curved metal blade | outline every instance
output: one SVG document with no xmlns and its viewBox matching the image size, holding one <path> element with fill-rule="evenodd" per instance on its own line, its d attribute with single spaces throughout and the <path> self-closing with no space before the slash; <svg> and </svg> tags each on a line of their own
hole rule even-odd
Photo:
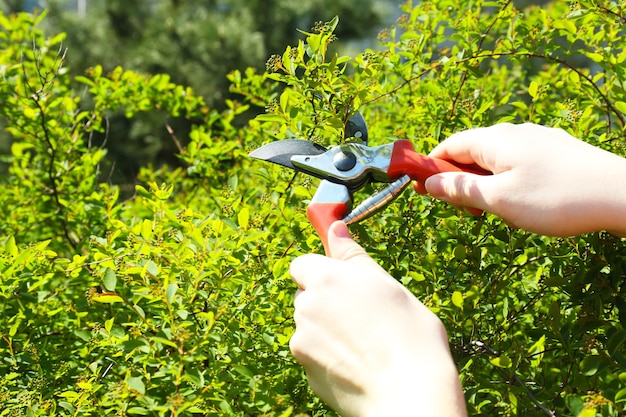
<svg viewBox="0 0 626 417">
<path fill-rule="evenodd" d="M 368 131 L 366 123 L 361 113 L 356 111 L 347 121 L 345 127 L 344 137 L 347 139 L 354 138 L 360 140 L 364 144 L 368 144 Z"/>
<path fill-rule="evenodd" d="M 310 141 L 295 139 L 287 139 L 269 143 L 255 150 L 249 154 L 251 157 L 278 164 L 292 169 L 296 169 L 290 160 L 293 155 L 313 156 L 322 154 L 328 150 L 322 146 Z"/>
</svg>

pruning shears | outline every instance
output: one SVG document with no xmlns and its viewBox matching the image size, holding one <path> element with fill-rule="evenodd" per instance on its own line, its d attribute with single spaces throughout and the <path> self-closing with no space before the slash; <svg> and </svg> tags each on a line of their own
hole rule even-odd
<svg viewBox="0 0 626 417">
<path fill-rule="evenodd" d="M 321 179 L 320 183 L 307 208 L 307 216 L 327 249 L 327 236 L 330 225 L 337 220 L 342 220 L 347 224 L 357 223 L 382 209 L 402 192 L 412 180 L 423 182 L 429 177 L 438 173 L 452 171 L 465 171 L 484 175 L 489 173 L 477 167 L 458 165 L 445 160 L 428 157 L 415 151 L 412 143 L 407 140 L 398 140 L 388 144 L 372 147 L 368 146 L 368 131 L 362 115 L 357 112 L 346 122 L 345 131 L 346 142 L 328 149 L 311 141 L 299 139 L 289 139 L 272 142 L 261 147 L 250 153 L 251 157 L 278 164 Z M 390 184 L 369 197 L 352 210 L 353 195 L 356 191 L 373 182 Z"/>
</svg>

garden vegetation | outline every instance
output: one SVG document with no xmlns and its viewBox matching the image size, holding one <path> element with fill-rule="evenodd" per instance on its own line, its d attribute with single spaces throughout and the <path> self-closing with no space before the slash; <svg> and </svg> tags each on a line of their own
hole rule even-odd
<svg viewBox="0 0 626 417">
<path fill-rule="evenodd" d="M 40 26 L 47 15 L 0 14 L 0 115 L 13 143 L 3 160 L 7 167 L 0 193 L 0 416 L 202 415 L 259 416 L 334 416 L 309 390 L 302 370 L 289 353 L 293 287 L 288 274 L 289 261 L 303 253 L 324 251 L 306 218 L 305 209 L 318 181 L 249 158 L 247 153 L 267 142 L 296 137 L 332 146 L 342 141 L 345 121 L 357 109 L 366 117 L 371 145 L 407 138 L 424 154 L 455 131 L 504 122 L 532 122 L 561 128 L 595 145 L 625 156 L 626 4 L 613 1 L 559 1 L 518 10 L 512 1 L 423 0 L 416 6 L 407 3 L 395 25 L 380 32 L 378 48 L 347 56 L 332 50 L 341 17 L 292 34 L 295 42 L 267 60 L 266 72 L 251 69 L 229 73 L 230 91 L 239 98 L 225 101 L 218 112 L 187 86 L 175 84 L 169 74 L 148 75 L 119 67 L 107 72 L 96 62 L 84 75 L 71 76 L 64 64 L 71 51 L 63 47 L 64 34 L 44 33 Z M 626 253 L 624 240 L 604 232 L 563 239 L 549 238 L 513 229 L 489 213 L 475 218 L 446 204 L 407 191 L 383 212 L 351 229 L 357 239 L 379 263 L 441 317 L 447 329 L 471 416 L 619 416 L 626 407 Z M 121 110 L 128 120 L 147 112 L 190 120 L 191 129 L 184 141 L 173 128 L 167 133 L 177 149 L 178 167 L 143 166 L 131 190 L 111 182 L 106 143 L 109 116 Z M 239 116 L 251 112 L 260 114 L 241 126 Z"/>
</svg>

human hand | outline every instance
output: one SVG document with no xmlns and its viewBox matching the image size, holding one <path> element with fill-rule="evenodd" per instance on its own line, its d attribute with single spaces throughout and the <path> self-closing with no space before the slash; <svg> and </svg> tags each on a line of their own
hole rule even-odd
<svg viewBox="0 0 626 417">
<path fill-rule="evenodd" d="M 376 264 L 352 238 L 344 222 L 335 222 L 328 232 L 328 249 L 330 257 L 314 254 L 304 255 L 294 260 L 290 269 L 292 277 L 299 287 L 294 300 L 296 329 L 290 343 L 292 352 L 305 368 L 311 388 L 330 406 L 343 416 L 458 416 L 466 416 L 464 400 L 457 372 L 450 354 L 446 332 L 441 321 L 406 289 Z"/>
<path fill-rule="evenodd" d="M 484 128 L 472 129 L 452 135 L 433 150 L 429 156 L 465 164 L 477 164 L 495 175 L 482 176 L 465 173 L 449 172 L 435 175 L 425 180 L 425 189 L 433 196 L 465 208 L 475 208 L 491 212 L 501 217 L 513 226 L 542 234 L 556 236 L 570 236 L 593 231 L 608 230 L 621 235 L 626 234 L 626 188 L 624 181 L 626 177 L 626 159 L 576 139 L 563 130 L 531 124 L 516 125 L 506 123 Z"/>
</svg>

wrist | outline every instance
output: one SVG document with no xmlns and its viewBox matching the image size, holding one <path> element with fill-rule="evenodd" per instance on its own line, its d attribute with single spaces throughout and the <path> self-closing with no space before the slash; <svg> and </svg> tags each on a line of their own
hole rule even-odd
<svg viewBox="0 0 626 417">
<path fill-rule="evenodd" d="M 448 352 L 439 356 L 429 356 L 427 361 L 411 365 L 407 362 L 403 362 L 376 381 L 377 390 L 372 397 L 372 402 L 365 415 L 371 417 L 386 415 L 391 415 L 399 417 L 419 416 L 430 417 L 463 417 L 467 416 L 465 401 L 457 370 Z"/>
<path fill-rule="evenodd" d="M 626 159 L 613 154 L 606 160 L 607 164 L 603 168 L 604 175 L 599 184 L 594 184 L 600 192 L 596 199 L 595 204 L 598 210 L 593 214 L 599 225 L 598 230 L 605 230 L 622 237 L 626 236 L 626 188 L 624 185 L 624 179 L 626 179 Z"/>
</svg>

